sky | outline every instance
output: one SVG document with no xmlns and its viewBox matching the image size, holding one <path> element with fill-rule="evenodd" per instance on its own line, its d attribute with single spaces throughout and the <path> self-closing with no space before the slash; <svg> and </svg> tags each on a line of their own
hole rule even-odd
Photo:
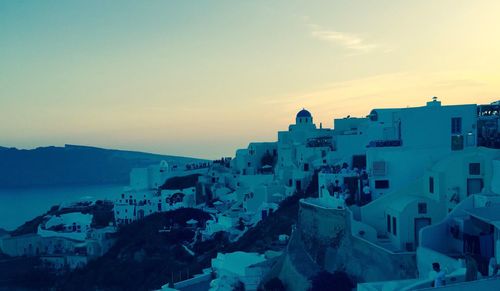
<svg viewBox="0 0 500 291">
<path fill-rule="evenodd" d="M 275 141 L 279 130 L 286 130 L 300 109 L 307 108 L 322 127 L 333 127 L 333 119 L 348 116 L 366 116 L 372 108 L 421 106 L 437 95 L 443 104 L 490 103 L 500 98 L 500 1 L 437 0 L 433 1 L 309 1 L 305 0 L 247 1 L 51 1 L 0 1 L 0 146 L 24 148 L 52 145 L 77 144 L 206 158 L 234 155 L 236 149 L 245 147 L 251 141 Z"/>
</svg>

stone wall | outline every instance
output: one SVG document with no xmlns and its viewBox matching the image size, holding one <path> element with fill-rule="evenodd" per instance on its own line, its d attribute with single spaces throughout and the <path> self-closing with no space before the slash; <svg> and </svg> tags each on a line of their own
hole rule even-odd
<svg viewBox="0 0 500 291">
<path fill-rule="evenodd" d="M 278 277 L 282 280 L 288 290 L 296 291 L 307 290 L 311 287 L 310 278 L 320 271 L 319 267 L 314 261 L 305 249 L 305 245 L 303 243 L 300 232 L 294 229 L 292 233 L 284 255 L 283 255 Z"/>
<path fill-rule="evenodd" d="M 310 283 L 308 279 L 295 268 L 295 265 L 290 256 L 285 256 L 284 259 L 281 270 L 278 276 L 283 283 L 288 291 L 302 291 L 310 289 Z"/>
<path fill-rule="evenodd" d="M 349 223 L 350 213 L 344 210 L 321 207 L 301 199 L 299 214 L 298 232 L 300 232 L 305 249 L 319 267 L 331 272 L 338 271 L 345 271 L 357 281 L 362 282 L 406 279 L 415 278 L 417 269 L 416 264 L 416 258 L 414 253 L 392 253 L 372 243 L 358 237 L 352 236 Z"/>
<path fill-rule="evenodd" d="M 352 236 L 344 238 L 339 248 L 328 247 L 325 254 L 325 264 L 322 266 L 329 271 L 342 270 L 346 272 L 359 282 L 366 282 L 396 280 L 409 279 L 418 277 L 417 272 L 416 257 L 414 253 L 391 253 L 365 240 Z"/>
<path fill-rule="evenodd" d="M 345 233 L 348 228 L 347 224 L 348 220 L 346 218 L 347 214 L 346 210 L 331 209 L 313 205 L 301 200 L 299 212 L 299 223 L 298 230 L 300 233 L 306 249 L 315 262 L 322 266 L 324 265 L 324 261 L 327 248 L 331 247 L 338 248 L 345 237 Z"/>
</svg>

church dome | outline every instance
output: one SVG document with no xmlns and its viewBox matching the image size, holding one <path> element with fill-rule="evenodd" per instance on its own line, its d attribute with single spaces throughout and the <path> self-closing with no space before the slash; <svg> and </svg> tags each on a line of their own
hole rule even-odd
<svg viewBox="0 0 500 291">
<path fill-rule="evenodd" d="M 312 116 L 310 112 L 305 109 L 302 109 L 302 110 L 298 112 L 296 117 L 299 118 L 312 118 Z"/>
</svg>

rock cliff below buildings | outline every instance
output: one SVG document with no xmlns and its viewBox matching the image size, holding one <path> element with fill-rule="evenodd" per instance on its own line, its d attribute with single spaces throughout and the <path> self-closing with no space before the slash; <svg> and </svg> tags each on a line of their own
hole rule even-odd
<svg viewBox="0 0 500 291">
<path fill-rule="evenodd" d="M 414 253 L 392 253 L 375 244 L 351 234 L 351 228 L 348 210 L 326 208 L 301 200 L 299 214 L 299 222 L 289 245 L 286 263 L 283 268 L 288 269 L 288 274 L 294 274 L 294 279 L 282 271 L 281 279 L 285 282 L 292 280 L 304 281 L 311 280 L 313 270 L 325 270 L 329 272 L 345 272 L 356 282 L 395 280 L 413 278 L 416 273 L 416 259 Z"/>
</svg>

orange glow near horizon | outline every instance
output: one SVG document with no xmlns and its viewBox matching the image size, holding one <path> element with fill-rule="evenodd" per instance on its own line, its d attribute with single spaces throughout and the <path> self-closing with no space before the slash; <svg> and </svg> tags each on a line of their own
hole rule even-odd
<svg viewBox="0 0 500 291">
<path fill-rule="evenodd" d="M 422 106 L 433 96 L 438 96 L 444 105 L 468 103 L 484 104 L 500 99 L 500 37 L 500 1 L 419 1 L 415 4 L 396 1 L 378 1 L 372 4 L 361 1 L 289 1 L 263 2 L 201 1 L 194 3 L 179 1 L 141 3 L 125 1 L 115 4 L 98 1 L 60 2 L 56 7 L 40 2 L 2 2 L 0 8 L 0 145 L 26 148 L 46 145 L 79 144 L 208 158 L 233 155 L 236 148 L 245 147 L 250 141 L 271 141 L 294 120 L 296 112 L 304 107 L 311 111 L 317 124 L 332 128 L 333 119 L 348 116 L 365 116 L 372 108 Z"/>
</svg>

